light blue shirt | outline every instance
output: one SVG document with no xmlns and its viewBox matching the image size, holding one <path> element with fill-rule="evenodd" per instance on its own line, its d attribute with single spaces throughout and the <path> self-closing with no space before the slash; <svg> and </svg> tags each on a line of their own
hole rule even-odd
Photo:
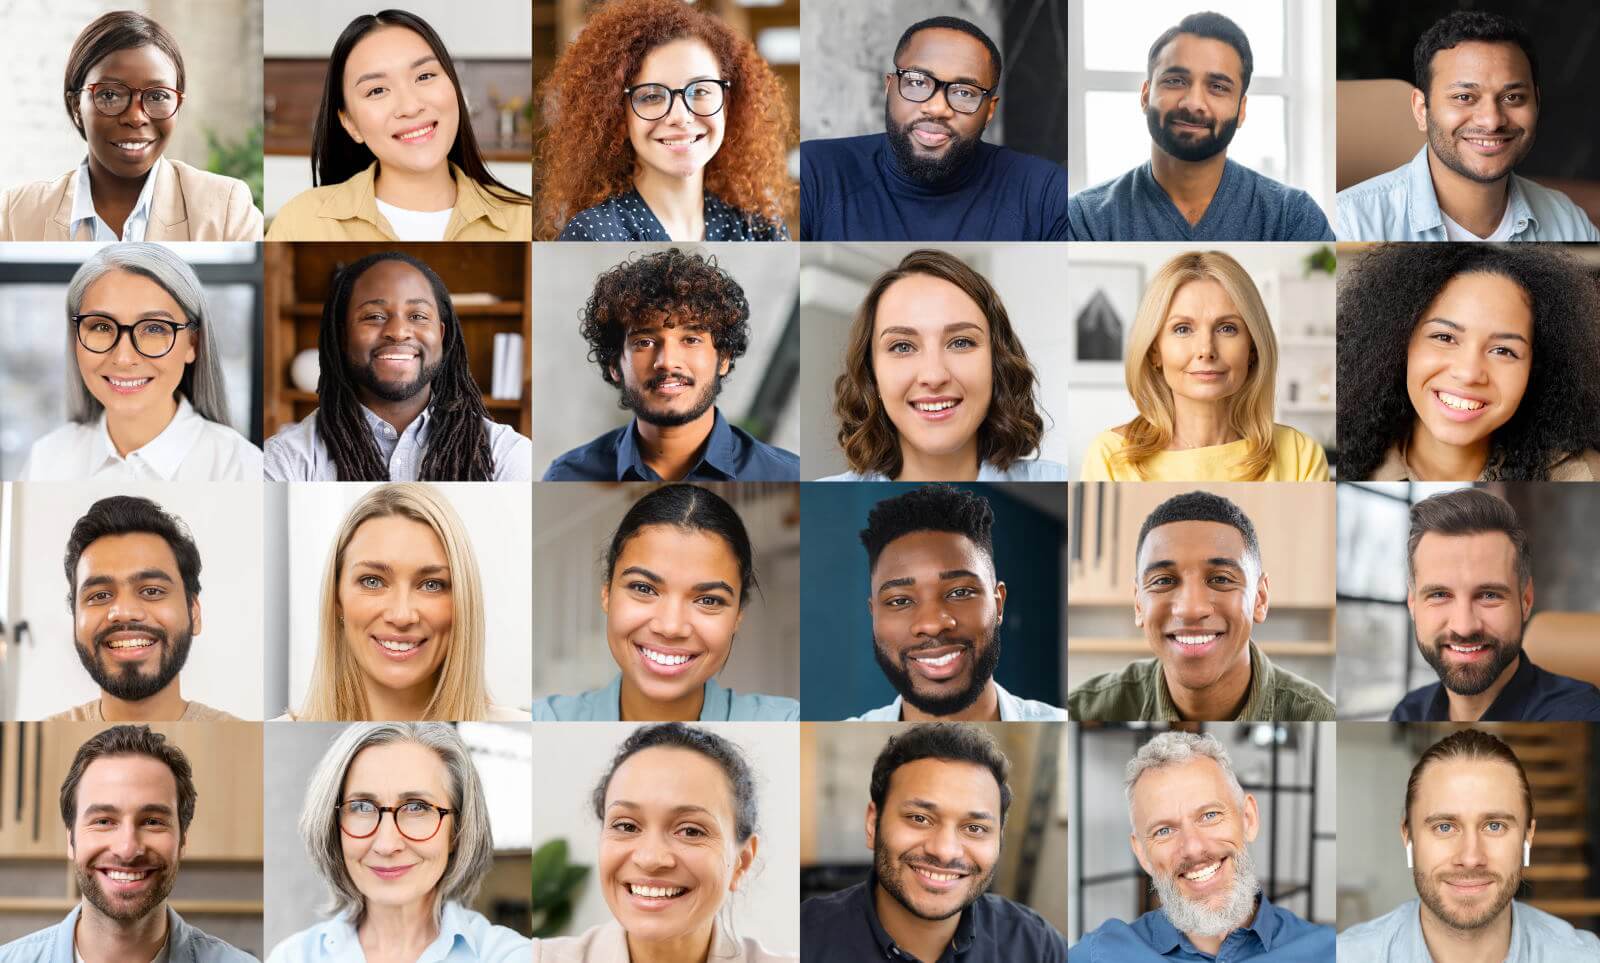
<svg viewBox="0 0 1600 963">
<path fill-rule="evenodd" d="M 1600 938 L 1593 933 L 1579 930 L 1557 917 L 1518 901 L 1513 901 L 1510 945 L 1504 963 L 1577 963 L 1581 961 L 1600 961 Z M 1386 915 L 1348 928 L 1337 936 L 1338 958 L 1378 963 L 1433 963 L 1422 932 L 1419 900 L 1412 899 Z"/>
<path fill-rule="evenodd" d="M 1026 699 L 1012 695 L 997 682 L 994 682 L 999 705 L 1000 722 L 1027 721 L 1066 721 L 1068 717 L 1065 709 L 1039 701 Z M 868 721 L 877 722 L 901 720 L 902 698 L 898 696 L 890 704 L 850 718 L 845 721 Z"/>
<path fill-rule="evenodd" d="M 134 208 L 125 222 L 120 237 L 98 214 L 94 206 L 87 156 L 78 168 L 73 203 L 69 217 L 69 237 L 99 242 L 144 241 L 150 214 L 154 187 L 163 158 L 158 157 L 147 174 Z M 87 238 L 79 238 L 80 228 L 90 233 Z"/>
<path fill-rule="evenodd" d="M 1429 168 L 1428 151 L 1426 144 L 1408 164 L 1340 191 L 1336 199 L 1336 228 L 1340 241 L 1447 241 L 1445 216 L 1440 207 Z M 1512 241 L 1600 241 L 1600 234 L 1581 208 L 1561 193 L 1512 174 L 1508 178 L 1508 210 Z"/>
<path fill-rule="evenodd" d="M 1114 919 L 1100 925 L 1069 950 L 1068 963 L 1240 963 L 1249 959 L 1262 963 L 1334 963 L 1334 932 L 1330 926 L 1308 922 L 1291 912 L 1273 904 L 1262 895 L 1253 922 L 1228 933 L 1215 956 L 1197 949 L 1187 936 L 1176 929 L 1162 910 L 1151 910 L 1130 923 Z M 1360 955 L 1345 957 L 1341 940 L 1339 958 L 1369 963 L 1377 958 Z"/>
<path fill-rule="evenodd" d="M 1058 462 L 1041 459 L 1027 459 L 1013 462 L 1011 466 L 1003 471 L 987 462 L 981 463 L 976 482 L 1015 482 L 1019 481 L 1064 482 L 1068 480 L 1067 467 Z M 888 477 L 879 472 L 861 473 L 849 471 L 816 480 L 825 482 L 848 481 L 852 482 L 867 481 L 889 481 Z"/>
<path fill-rule="evenodd" d="M 265 478 L 271 481 L 338 481 L 336 465 L 317 433 L 316 424 L 320 410 L 297 423 L 286 426 L 266 442 L 264 456 Z M 427 446 L 431 425 L 431 406 L 400 432 L 365 406 L 359 406 L 381 456 L 390 469 L 387 479 L 343 479 L 373 481 L 416 481 Z M 493 481 L 532 481 L 531 441 L 504 424 L 485 418 L 494 469 Z"/>
<path fill-rule="evenodd" d="M 799 717 L 799 701 L 789 698 L 762 694 L 736 693 L 720 686 L 713 678 L 705 683 L 703 704 L 699 721 L 797 721 Z M 575 696 L 554 695 L 536 699 L 532 706 L 533 721 L 620 721 L 620 692 L 622 678 L 620 672 L 603 688 L 590 690 Z"/>
<path fill-rule="evenodd" d="M 168 905 L 167 910 L 168 936 L 164 951 L 167 963 L 255 963 L 257 958 L 188 924 Z M 0 963 L 75 963 L 74 939 L 76 923 L 83 908 L 80 902 L 61 923 L 0 946 Z"/>
<path fill-rule="evenodd" d="M 453 902 L 445 904 L 441 917 L 439 934 L 417 958 L 416 963 L 527 963 L 531 956 L 531 941 L 508 928 L 491 924 L 484 916 Z M 344 915 L 301 931 L 283 940 L 269 954 L 267 963 L 366 963 L 356 930 Z"/>
</svg>

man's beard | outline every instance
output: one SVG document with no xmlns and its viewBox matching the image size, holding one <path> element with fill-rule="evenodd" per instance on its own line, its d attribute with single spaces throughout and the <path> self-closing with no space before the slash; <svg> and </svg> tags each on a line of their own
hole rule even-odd
<svg viewBox="0 0 1600 963">
<path fill-rule="evenodd" d="M 658 427 L 676 427 L 690 423 L 700 418 L 712 407 L 720 392 L 723 378 L 721 374 L 715 375 L 712 381 L 702 389 L 688 410 L 681 412 L 653 409 L 644 391 L 652 391 L 669 378 L 677 380 L 688 380 L 689 386 L 694 388 L 695 382 L 684 375 L 671 375 L 663 373 L 654 376 L 645 383 L 642 390 L 634 388 L 624 383 L 619 403 L 622 408 L 633 411 L 639 420 Z"/>
<path fill-rule="evenodd" d="M 1168 127 L 1174 120 L 1186 123 L 1204 124 L 1204 120 L 1180 109 L 1175 109 L 1163 117 L 1153 103 L 1146 108 L 1147 127 L 1152 140 L 1165 152 L 1182 161 L 1197 162 L 1208 160 L 1228 147 L 1236 132 L 1238 125 L 1238 114 L 1226 121 L 1212 123 L 1212 132 L 1198 139 L 1182 139 Z"/>
<path fill-rule="evenodd" d="M 958 640 L 941 638 L 894 655 L 885 650 L 875 637 L 873 646 L 874 656 L 884 674 L 905 701 L 922 712 L 936 716 L 949 716 L 966 710 L 976 702 L 991 679 L 999 663 L 1001 648 L 998 618 L 990 624 L 983 640 Z M 905 663 L 916 653 L 946 646 L 961 643 L 972 662 L 968 684 L 964 689 L 947 695 L 928 695 L 916 690 L 911 668 Z"/>
<path fill-rule="evenodd" d="M 1533 146 L 1533 136 L 1524 137 L 1520 145 L 1521 149 L 1512 157 L 1504 158 L 1505 167 L 1499 174 L 1488 175 L 1474 171 L 1465 163 L 1456 147 L 1453 132 L 1446 130 L 1435 123 L 1430 112 L 1427 116 L 1427 129 L 1429 148 L 1436 158 L 1450 170 L 1478 184 L 1493 184 L 1506 177 L 1526 156 Z M 1511 128 L 1500 133 L 1520 132 L 1519 128 Z"/>
<path fill-rule="evenodd" d="M 948 913 L 932 917 L 916 907 L 909 896 L 902 874 L 913 872 L 904 853 L 898 858 L 890 856 L 881 831 L 882 814 L 879 813 L 879 831 L 875 834 L 874 863 L 877 880 L 895 901 L 919 919 L 937 921 L 957 916 L 984 894 L 992 883 L 998 868 L 998 860 L 986 876 L 969 885 L 969 889 L 959 905 Z M 977 867 L 961 862 L 942 864 L 926 855 L 914 861 L 918 865 L 937 871 L 967 873 L 969 880 L 976 879 Z"/>
<path fill-rule="evenodd" d="M 176 866 L 157 860 L 143 863 L 124 868 L 153 870 L 156 880 L 137 902 L 132 904 L 114 902 L 101 887 L 100 874 L 93 869 L 87 869 L 74 863 L 74 873 L 80 889 L 86 900 L 106 917 L 122 922 L 131 922 L 142 918 L 160 906 L 172 891 L 176 878 Z"/>
<path fill-rule="evenodd" d="M 1212 937 L 1224 936 L 1247 924 L 1255 912 L 1257 895 L 1260 888 L 1248 850 L 1242 847 L 1226 855 L 1231 856 L 1233 879 L 1219 907 L 1214 908 L 1209 903 L 1184 897 L 1177 885 L 1176 876 L 1215 862 L 1218 857 L 1210 857 L 1178 867 L 1171 876 L 1152 876 L 1152 889 L 1162 902 L 1162 910 L 1176 929 L 1185 934 Z"/>
<path fill-rule="evenodd" d="M 1437 917 L 1453 928 L 1459 930 L 1475 930 L 1490 924 L 1509 904 L 1521 882 L 1520 873 L 1514 871 L 1507 879 L 1486 870 L 1479 872 L 1465 871 L 1447 874 L 1437 881 L 1419 869 L 1413 869 L 1414 884 L 1422 901 Z M 1471 916 L 1459 915 L 1446 902 L 1441 891 L 1445 880 L 1463 881 L 1467 880 L 1480 881 L 1491 880 L 1500 884 L 1494 896 L 1483 909 Z"/>
<path fill-rule="evenodd" d="M 1463 636 L 1447 631 L 1436 636 L 1431 647 L 1419 642 L 1418 647 L 1427 663 L 1434 669 L 1445 688 L 1454 693 L 1465 696 L 1476 696 L 1486 691 L 1519 656 L 1522 646 L 1521 633 L 1517 638 L 1507 641 L 1484 632 Z M 1453 664 L 1447 661 L 1443 651 L 1447 644 L 1493 646 L 1492 658 L 1477 663 Z"/>
<path fill-rule="evenodd" d="M 178 634 L 169 647 L 168 633 L 157 625 L 141 623 L 118 623 L 101 628 L 88 648 L 75 640 L 75 648 L 84 668 L 103 691 L 117 699 L 133 702 L 145 700 L 157 694 L 176 678 L 184 666 L 192 643 L 192 620 Z M 157 671 L 152 675 L 141 674 L 139 665 L 131 663 L 122 665 L 119 671 L 110 670 L 101 661 L 99 654 L 105 649 L 105 638 L 111 634 L 132 630 L 144 631 L 154 636 L 162 651 Z"/>
<path fill-rule="evenodd" d="M 359 364 L 352 359 L 349 364 L 350 370 L 357 382 L 378 398 L 391 402 L 401 402 L 409 400 L 431 385 L 443 363 L 442 358 L 431 365 L 421 363 L 416 379 L 406 382 L 383 381 L 378 377 L 370 356 L 365 364 Z M 406 345 L 418 351 L 419 362 L 425 362 L 426 356 L 419 345 Z M 393 348 L 397 345 L 386 345 L 385 348 Z"/>
<path fill-rule="evenodd" d="M 886 99 L 885 104 L 885 126 L 887 138 L 899 169 L 909 178 L 925 185 L 936 185 L 948 180 L 964 168 L 976 154 L 982 133 L 982 127 L 974 137 L 962 137 L 951 127 L 922 117 L 903 126 L 895 124 Z M 931 157 L 919 154 L 914 146 L 910 130 L 918 123 L 938 126 L 950 136 L 942 156 Z"/>
</svg>

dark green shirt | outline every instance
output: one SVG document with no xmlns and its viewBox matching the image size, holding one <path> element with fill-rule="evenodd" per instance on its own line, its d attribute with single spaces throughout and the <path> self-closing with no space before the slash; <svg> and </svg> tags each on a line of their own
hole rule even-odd
<svg viewBox="0 0 1600 963">
<path fill-rule="evenodd" d="M 1068 716 L 1075 721 L 1182 721 L 1165 683 L 1159 659 L 1138 659 L 1119 671 L 1093 676 L 1068 694 Z M 1252 639 L 1249 646 L 1252 671 L 1249 692 L 1242 712 L 1233 720 L 1193 720 L 1189 721 L 1333 721 L 1336 707 L 1330 697 L 1314 683 L 1273 665 Z"/>
</svg>

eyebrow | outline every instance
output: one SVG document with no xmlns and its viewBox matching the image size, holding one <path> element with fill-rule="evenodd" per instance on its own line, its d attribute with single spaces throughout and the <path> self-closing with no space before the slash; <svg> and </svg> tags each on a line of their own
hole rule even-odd
<svg viewBox="0 0 1600 963">
<path fill-rule="evenodd" d="M 1211 320 L 1218 322 L 1223 321 L 1243 321 L 1242 316 L 1236 313 L 1232 313 L 1219 316 Z M 1167 321 L 1188 321 L 1193 322 L 1199 320 L 1189 315 L 1175 313 L 1168 316 Z"/>
<path fill-rule="evenodd" d="M 432 791 L 420 789 L 407 789 L 393 795 L 395 799 L 400 800 L 412 798 L 421 798 L 428 802 L 438 797 Z M 345 800 L 357 800 L 380 801 L 380 797 L 375 793 L 361 791 L 346 793 Z"/>
<path fill-rule="evenodd" d="M 1470 590 L 1474 592 L 1489 590 L 1493 590 L 1508 594 L 1514 594 L 1512 588 L 1508 583 L 1498 582 L 1486 582 L 1475 585 Z M 1417 594 L 1424 595 L 1434 591 L 1454 591 L 1450 586 L 1436 583 L 1427 583 L 1419 586 L 1416 590 Z"/>
<path fill-rule="evenodd" d="M 901 810 L 912 809 L 924 809 L 936 812 L 942 811 L 942 807 L 937 803 L 931 800 L 920 798 L 912 798 L 904 801 L 901 805 Z M 962 818 L 977 820 L 990 821 L 994 820 L 993 814 L 986 810 L 968 810 Z"/>
<path fill-rule="evenodd" d="M 136 317 L 142 320 L 158 318 L 176 322 L 175 316 L 164 309 L 155 308 L 139 312 Z M 92 309 L 79 312 L 79 315 L 84 317 L 91 316 L 103 317 L 114 322 L 119 322 L 121 318 L 111 312 L 103 310 Z"/>
<path fill-rule="evenodd" d="M 668 812 L 675 816 L 692 813 L 704 814 L 709 817 L 715 818 L 716 814 L 711 810 L 703 806 L 692 804 L 683 804 L 671 808 Z M 643 808 L 641 804 L 628 800 L 614 800 L 606 806 L 608 811 L 613 808 L 639 809 Z"/>
<path fill-rule="evenodd" d="M 1471 90 L 1477 90 L 1485 86 L 1476 82 L 1463 80 L 1458 80 L 1447 83 L 1447 89 L 1457 88 Z M 1514 81 L 1502 86 L 1499 90 L 1504 91 L 1528 88 L 1532 86 L 1528 81 Z"/>
<path fill-rule="evenodd" d="M 175 580 L 164 570 L 151 568 L 138 571 L 129 576 L 125 581 L 136 582 L 160 581 L 171 585 Z M 81 591 L 90 587 L 94 587 L 117 584 L 117 579 L 112 576 L 103 574 L 90 576 L 83 581 L 79 587 Z"/>
<path fill-rule="evenodd" d="M 621 575 L 636 574 L 656 583 L 663 583 L 664 579 L 659 575 L 641 566 L 630 566 L 622 570 Z"/>
<path fill-rule="evenodd" d="M 1186 67 L 1175 65 L 1162 69 L 1158 75 L 1162 77 L 1173 75 L 1185 77 L 1193 77 L 1193 71 Z M 1207 80 L 1218 81 L 1233 85 L 1238 82 L 1233 76 L 1225 73 L 1213 71 L 1205 74 Z"/>
<path fill-rule="evenodd" d="M 1457 332 L 1466 333 L 1466 328 L 1462 325 L 1444 318 L 1430 318 L 1422 323 L 1427 324 L 1439 324 Z M 1525 344 L 1529 343 L 1527 338 L 1520 334 L 1513 332 L 1497 332 L 1490 335 L 1490 339 L 1509 340 L 1516 340 Z"/>
<path fill-rule="evenodd" d="M 367 306 L 375 304 L 385 306 L 391 303 L 388 298 L 379 297 L 366 300 L 355 306 L 355 311 Z M 434 308 L 434 304 L 430 299 L 418 297 L 405 300 L 403 303 L 407 305 L 426 305 Z"/>
<path fill-rule="evenodd" d="M 901 325 L 885 327 L 878 336 L 880 339 L 891 334 L 906 336 L 918 337 L 922 334 L 917 328 Z M 972 329 L 983 332 L 982 326 L 974 322 L 968 321 L 948 322 L 942 330 L 947 333 L 960 330 Z"/>
<path fill-rule="evenodd" d="M 112 804 L 102 803 L 87 805 L 82 812 L 83 817 L 99 813 L 114 814 L 121 814 L 124 810 L 120 807 Z M 168 815 L 175 813 L 173 807 L 163 803 L 151 803 L 139 807 L 133 811 L 139 813 L 158 813 Z"/>
<path fill-rule="evenodd" d="M 395 569 L 387 563 L 379 561 L 362 560 L 351 563 L 351 568 L 368 568 L 386 574 L 393 574 Z M 435 563 L 422 566 L 415 570 L 415 574 L 422 575 L 441 573 L 449 573 L 448 565 Z"/>
<path fill-rule="evenodd" d="M 912 64 L 899 69 L 918 72 L 928 75 L 930 78 L 948 83 L 959 83 L 982 87 L 983 83 L 974 77 L 964 75 L 949 79 L 937 76 L 932 70 L 916 64 Z"/>
<path fill-rule="evenodd" d="M 1520 823 L 1519 817 L 1509 812 L 1488 812 L 1475 815 L 1477 820 L 1494 820 L 1516 824 Z M 1465 817 L 1452 813 L 1431 813 L 1424 817 L 1423 822 L 1430 823 L 1444 821 L 1460 822 L 1465 821 Z"/>
<path fill-rule="evenodd" d="M 734 590 L 727 582 L 720 580 L 714 580 L 710 581 L 697 583 L 690 588 L 694 592 L 723 591 L 730 595 L 734 594 Z"/>
<path fill-rule="evenodd" d="M 1242 573 L 1244 569 L 1242 565 L 1238 560 L 1227 557 L 1212 557 L 1205 560 L 1207 567 L 1224 567 L 1234 569 Z M 1175 569 L 1179 566 L 1174 560 L 1166 559 L 1152 561 L 1146 565 L 1140 575 L 1146 575 L 1157 569 Z"/>
<path fill-rule="evenodd" d="M 369 80 L 386 78 L 388 75 L 387 71 L 374 71 L 359 76 L 352 82 L 352 86 L 358 86 Z M 435 54 L 429 53 L 410 64 L 407 70 L 412 70 L 431 61 L 437 62 L 438 58 Z"/>
</svg>

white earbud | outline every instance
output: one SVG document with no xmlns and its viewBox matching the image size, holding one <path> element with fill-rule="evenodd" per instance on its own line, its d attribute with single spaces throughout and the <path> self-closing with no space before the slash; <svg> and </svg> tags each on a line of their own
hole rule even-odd
<svg viewBox="0 0 1600 963">
<path fill-rule="evenodd" d="M 1411 842 L 1407 842 L 1405 847 L 1406 851 L 1406 858 L 1407 868 L 1410 869 L 1414 868 L 1413 861 L 1413 850 Z"/>
<path fill-rule="evenodd" d="M 1531 865 L 1531 841 L 1525 840 L 1524 845 L 1524 867 L 1526 868 Z"/>
</svg>

